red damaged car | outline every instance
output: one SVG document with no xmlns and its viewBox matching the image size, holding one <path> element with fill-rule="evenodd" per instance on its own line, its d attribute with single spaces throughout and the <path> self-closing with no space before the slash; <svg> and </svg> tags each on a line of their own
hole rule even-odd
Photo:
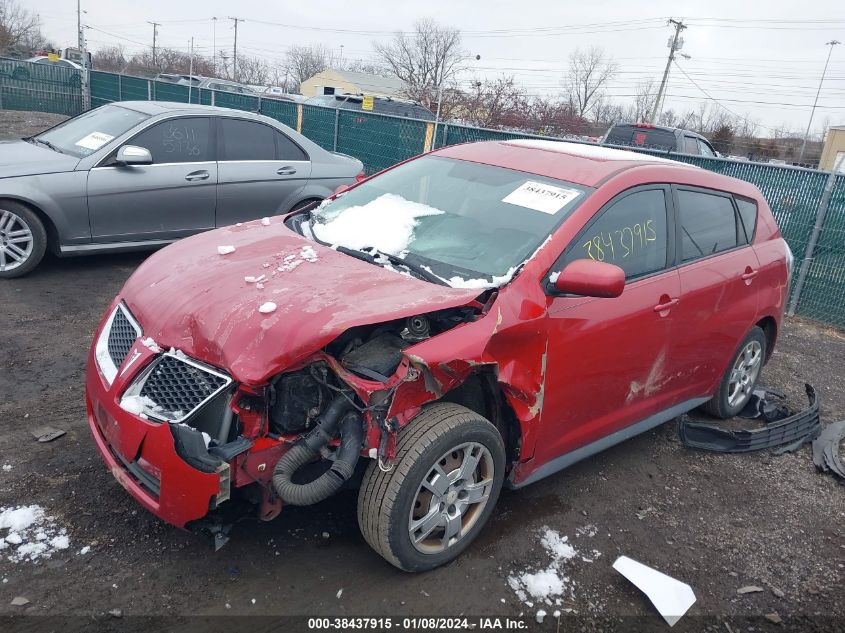
<svg viewBox="0 0 845 633">
<path fill-rule="evenodd" d="M 700 405 L 717 417 L 731 417 L 744 406 L 774 345 L 781 323 L 792 257 L 759 190 L 748 183 L 675 162 L 619 150 L 559 142 L 527 140 L 477 143 L 446 148 L 402 163 L 307 211 L 204 233 L 160 250 L 137 269 L 104 315 L 90 352 L 87 385 L 88 420 L 97 445 L 112 474 L 146 509 L 175 526 L 191 527 L 236 495 L 257 504 L 260 518 L 273 519 L 285 504 L 313 505 L 356 481 L 360 530 L 369 544 L 393 565 L 408 571 L 427 570 L 453 559 L 471 543 L 488 519 L 503 485 L 519 488 Z"/>
</svg>

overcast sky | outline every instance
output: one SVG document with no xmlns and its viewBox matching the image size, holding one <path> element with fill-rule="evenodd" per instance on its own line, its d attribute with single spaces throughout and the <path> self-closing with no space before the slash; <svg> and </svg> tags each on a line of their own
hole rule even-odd
<svg viewBox="0 0 845 633">
<path fill-rule="evenodd" d="M 243 18 L 238 34 L 239 49 L 245 54 L 266 56 L 270 61 L 281 60 L 288 45 L 322 43 L 349 59 L 372 60 L 372 41 L 388 41 L 395 30 L 410 30 L 415 20 L 426 16 L 462 30 L 464 47 L 482 60 L 469 63 L 474 74 L 480 78 L 511 74 L 532 94 L 558 93 L 570 53 L 578 47 L 600 46 L 617 61 L 619 72 L 607 91 L 620 101 L 628 101 L 638 84 L 649 79 L 659 82 L 668 54 L 667 41 L 673 31 L 665 22 L 669 16 L 686 21 L 683 52 L 692 57 L 678 61 L 689 78 L 673 67 L 665 107 L 683 111 L 707 99 L 702 90 L 735 113 L 758 121 L 762 132 L 784 125 L 804 132 L 829 48 L 825 42 L 835 39 L 845 41 L 845 6 L 841 0 L 755 0 L 661 1 L 595 0 L 584 2 L 553 0 L 422 0 L 415 2 L 391 0 L 285 2 L 204 0 L 176 1 L 83 0 L 84 23 L 92 27 L 87 34 L 90 49 L 121 42 L 131 53 L 151 44 L 153 27 L 146 21 L 159 21 L 159 45 L 186 49 L 192 35 L 199 53 L 211 54 L 216 16 L 216 49 L 232 51 L 233 35 L 231 17 Z M 835 47 L 812 128 L 819 133 L 824 123 L 845 124 L 845 44 Z M 21 0 L 23 5 L 40 13 L 47 36 L 64 45 L 76 43 L 76 2 L 72 0 Z"/>
</svg>

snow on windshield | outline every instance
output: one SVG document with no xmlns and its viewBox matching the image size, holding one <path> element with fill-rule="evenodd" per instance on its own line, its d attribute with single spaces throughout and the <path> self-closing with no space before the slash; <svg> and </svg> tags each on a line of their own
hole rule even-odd
<svg viewBox="0 0 845 633">
<path fill-rule="evenodd" d="M 367 247 L 372 247 L 380 251 L 394 255 L 401 255 L 413 240 L 413 235 L 419 218 L 444 214 L 441 210 L 422 204 L 410 201 L 398 195 L 386 193 L 363 205 L 348 207 L 338 214 L 325 219 L 316 212 L 317 221 L 311 227 L 314 235 L 323 242 L 358 250 Z"/>
</svg>

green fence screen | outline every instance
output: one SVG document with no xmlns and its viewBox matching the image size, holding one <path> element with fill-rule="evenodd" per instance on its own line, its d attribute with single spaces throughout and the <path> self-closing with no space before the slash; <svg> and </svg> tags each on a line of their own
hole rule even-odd
<svg viewBox="0 0 845 633">
<path fill-rule="evenodd" d="M 439 124 L 435 135 L 431 122 L 381 115 L 361 110 L 336 109 L 250 95 L 198 89 L 139 77 L 92 71 L 90 75 L 90 101 L 92 107 L 123 100 L 155 100 L 196 103 L 263 113 L 300 132 L 325 149 L 352 155 L 363 162 L 368 175 L 421 153 L 428 145 L 436 148 L 464 142 L 546 137 L 452 124 Z M 767 164 L 675 154 L 671 158 L 753 183 L 766 197 L 784 236 L 796 257 L 796 272 L 804 258 L 822 202 L 829 174 L 820 171 Z M 836 176 L 825 218 L 798 303 L 797 313 L 845 328 L 845 175 Z M 0 59 L 0 109 L 31 110 L 73 115 L 82 112 L 84 102 L 80 71 L 51 64 L 39 64 Z M 626 148 L 663 156 L 664 152 Z"/>
<path fill-rule="evenodd" d="M 54 64 L 40 64 L 14 60 L 0 59 L 0 109 L 47 112 L 71 116 L 81 113 L 83 109 L 82 78 L 79 70 Z"/>
</svg>

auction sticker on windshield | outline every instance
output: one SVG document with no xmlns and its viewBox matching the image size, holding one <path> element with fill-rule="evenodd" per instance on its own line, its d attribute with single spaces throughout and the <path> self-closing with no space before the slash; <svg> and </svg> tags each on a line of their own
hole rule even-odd
<svg viewBox="0 0 845 633">
<path fill-rule="evenodd" d="M 533 181 L 527 181 L 503 199 L 503 202 L 542 212 L 548 214 L 555 214 L 581 193 L 576 190 L 558 187 L 544 183 Z"/>
<path fill-rule="evenodd" d="M 75 143 L 78 146 L 87 149 L 94 150 L 98 149 L 113 139 L 115 136 L 100 132 L 92 132 Z"/>
</svg>

